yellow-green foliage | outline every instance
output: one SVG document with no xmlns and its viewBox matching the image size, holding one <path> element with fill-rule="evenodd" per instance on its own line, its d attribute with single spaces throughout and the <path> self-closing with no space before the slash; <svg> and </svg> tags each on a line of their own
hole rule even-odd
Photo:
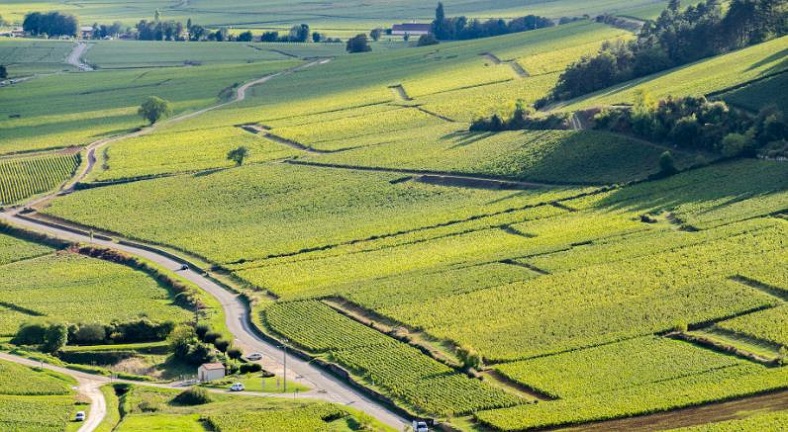
<svg viewBox="0 0 788 432">
<path fill-rule="evenodd" d="M 7 431 L 32 432 L 50 432 L 63 431 L 69 420 L 75 400 L 72 388 L 76 383 L 73 379 L 53 372 L 36 370 L 2 360 L 0 364 L 0 429 Z"/>
<path fill-rule="evenodd" d="M 69 155 L 55 155 L 31 157 L 24 157 L 5 159 L 0 159 L 0 205 L 7 205 L 12 204 L 34 195 L 49 191 L 66 181 L 76 169 L 79 162 L 79 156 L 75 154 Z"/>
<path fill-rule="evenodd" d="M 524 401 L 501 390 L 472 379 L 426 356 L 416 349 L 339 314 L 317 300 L 286 303 L 278 303 L 267 308 L 264 313 L 264 321 L 278 332 L 292 339 L 295 343 L 315 351 L 329 351 L 329 357 L 363 378 L 367 383 L 377 386 L 400 402 L 423 413 L 443 415 L 465 414 L 482 409 L 514 405 Z"/>
<path fill-rule="evenodd" d="M 11 335 L 16 332 L 20 323 L 30 320 L 45 320 L 70 323 L 91 322 L 101 322 L 108 323 L 114 319 L 122 321 L 144 316 L 154 320 L 182 321 L 189 317 L 189 312 L 171 304 L 172 300 L 166 291 L 145 274 L 120 265 L 72 254 L 58 254 L 9 264 L 1 267 L 3 275 L 3 284 L 0 290 L 0 301 L 10 306 L 0 308 L 0 334 Z"/>
</svg>

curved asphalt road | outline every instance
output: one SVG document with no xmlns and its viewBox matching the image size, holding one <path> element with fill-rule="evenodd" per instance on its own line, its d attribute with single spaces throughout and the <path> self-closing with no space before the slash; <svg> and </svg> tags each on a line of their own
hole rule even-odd
<svg viewBox="0 0 788 432">
<path fill-rule="evenodd" d="M 287 355 L 287 378 L 304 382 L 314 389 L 303 396 L 351 406 L 398 430 L 408 424 L 405 420 L 362 394 L 334 376 L 323 373 L 321 369 L 298 358 Z M 236 339 L 235 343 L 249 352 L 258 352 L 264 355 L 264 366 L 276 372 L 284 372 L 284 350 L 261 339 L 248 326 L 249 319 L 247 307 L 237 295 L 226 290 L 211 280 L 189 269 L 179 274 L 219 300 L 224 310 L 228 328 Z M 149 260 L 174 271 L 180 268 L 181 263 L 147 250 L 96 239 L 17 217 L 20 208 L 0 213 L 0 218 L 24 228 L 64 240 L 94 244 L 114 249 Z M 231 101 L 173 118 L 165 123 L 178 122 L 244 100 L 247 92 L 254 85 L 307 68 L 328 63 L 331 59 L 321 59 L 246 83 L 236 90 L 236 97 Z M 154 125 L 129 134 L 100 140 L 87 146 L 87 163 L 61 190 L 67 193 L 73 191 L 74 185 L 85 178 L 95 166 L 95 151 L 110 143 L 150 133 L 156 129 Z M 94 402 L 91 418 L 102 412 L 94 407 L 105 403 L 101 392 L 91 394 L 88 386 L 86 391 Z M 54 193 L 28 203 L 28 207 L 54 198 L 59 193 Z M 80 432 L 94 430 L 83 427 Z M 99 424 L 104 414 L 94 423 Z"/>
<path fill-rule="evenodd" d="M 400 431 L 407 424 L 406 420 L 388 410 L 332 375 L 327 374 L 317 367 L 301 359 L 288 355 L 287 360 L 288 381 L 295 379 L 308 385 L 315 390 L 303 395 L 311 398 L 320 399 L 353 407 Z M 248 352 L 258 352 L 264 355 L 264 366 L 282 371 L 284 361 L 283 349 L 259 338 L 249 326 L 249 314 L 247 308 L 238 295 L 226 290 L 208 278 L 191 270 L 178 272 L 184 278 L 192 282 L 218 300 L 225 312 L 227 327 L 236 339 L 235 343 Z M 0 213 L 0 218 L 20 227 L 64 240 L 107 247 L 148 260 L 175 271 L 181 267 L 182 263 L 150 251 L 108 241 L 93 239 L 87 236 L 40 224 L 26 219 L 22 219 L 11 213 Z"/>
</svg>

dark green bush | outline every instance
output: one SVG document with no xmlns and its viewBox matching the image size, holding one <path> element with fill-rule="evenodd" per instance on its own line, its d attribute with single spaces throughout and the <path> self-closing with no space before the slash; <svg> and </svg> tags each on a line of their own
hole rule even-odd
<svg viewBox="0 0 788 432">
<path fill-rule="evenodd" d="M 192 387 L 182 392 L 173 399 L 173 403 L 180 405 L 190 406 L 203 405 L 211 402 L 211 398 L 208 392 L 204 388 L 198 387 Z"/>
</svg>

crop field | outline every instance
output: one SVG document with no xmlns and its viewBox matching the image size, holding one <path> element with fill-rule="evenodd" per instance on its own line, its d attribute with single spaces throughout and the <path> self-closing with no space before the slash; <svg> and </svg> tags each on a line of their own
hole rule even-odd
<svg viewBox="0 0 788 432">
<path fill-rule="evenodd" d="M 743 107 L 752 111 L 757 111 L 764 106 L 772 104 L 776 105 L 782 112 L 788 111 L 788 103 L 782 95 L 788 93 L 788 74 L 784 73 L 780 73 L 779 75 L 767 78 L 741 88 L 722 94 L 720 97 L 728 103 L 736 106 Z"/>
<path fill-rule="evenodd" d="M 75 402 L 74 393 L 71 387 L 77 383 L 71 378 L 47 371 L 41 371 L 3 361 L 0 364 L 0 429 L 9 431 L 30 432 L 55 432 L 64 430 L 71 416 Z"/>
<path fill-rule="evenodd" d="M 279 303 L 265 310 L 263 320 L 276 331 L 293 339 L 296 344 L 314 351 L 329 351 L 329 357 L 345 367 L 368 383 L 383 389 L 391 396 L 420 412 L 443 415 L 464 414 L 498 406 L 510 406 L 523 402 L 514 396 L 470 378 L 426 356 L 417 350 L 337 313 L 324 304 L 314 301 Z"/>
<path fill-rule="evenodd" d="M 503 431 L 514 431 L 638 415 L 646 413 L 657 412 L 750 394 L 771 389 L 784 389 L 788 380 L 788 369 L 784 368 L 771 369 L 753 364 L 744 364 L 740 366 L 713 370 L 707 373 L 613 392 L 514 407 L 477 413 L 476 416 L 482 423 Z"/>
<path fill-rule="evenodd" d="M 33 74 L 57 72 L 67 70 L 74 70 L 71 66 L 64 63 L 67 55 L 73 49 L 73 43 L 64 41 L 34 40 L 17 41 L 4 39 L 0 39 L 0 63 L 7 67 L 9 78 L 25 77 Z M 3 89 L 0 94 L 4 94 L 6 89 Z"/>
<path fill-rule="evenodd" d="M 670 95 L 676 97 L 690 95 L 703 95 L 724 90 L 739 84 L 764 77 L 785 70 L 787 66 L 784 56 L 776 55 L 788 41 L 788 37 L 783 37 L 728 54 L 704 60 L 660 74 L 647 77 L 621 85 L 612 87 L 582 98 L 569 102 L 559 109 L 572 111 L 584 108 L 634 102 L 637 91 L 644 90 L 656 98 L 664 98 Z"/>
<path fill-rule="evenodd" d="M 378 141 L 394 139 L 395 141 L 371 145 L 345 152 L 309 157 L 310 160 L 323 163 L 446 172 L 461 174 L 475 174 L 508 179 L 564 184 L 612 184 L 641 179 L 659 171 L 658 158 L 666 149 L 614 134 L 592 131 L 524 131 L 497 133 L 474 133 L 437 126 L 428 131 L 434 132 L 421 139 L 413 139 L 418 136 L 412 132 L 374 137 Z M 696 161 L 697 155 L 677 152 L 676 157 L 677 165 L 686 168 Z"/>
<path fill-rule="evenodd" d="M 4 153 L 84 145 L 108 135 L 118 134 L 143 125 L 143 121 L 136 113 L 138 107 L 148 96 L 155 94 L 172 102 L 175 115 L 215 104 L 219 99 L 231 96 L 226 89 L 245 81 L 296 65 L 298 61 L 286 60 L 246 64 L 214 65 L 181 69 L 165 68 L 108 71 L 44 76 L 22 84 L 2 89 L 4 103 L 0 108 L 0 129 L 4 137 L 0 147 L 0 153 Z M 29 103 L 30 100 L 47 100 L 46 104 Z"/>
<path fill-rule="evenodd" d="M 31 196 L 52 190 L 70 178 L 79 164 L 80 159 L 78 154 L 62 155 L 27 157 L 8 159 L 0 159 L 0 206 L 13 204 Z"/>
<path fill-rule="evenodd" d="M 633 39 L 632 32 L 585 20 L 542 30 L 421 47 L 386 37 L 365 54 L 345 54 L 343 44 L 186 43 L 107 41 L 92 42 L 85 61 L 100 66 L 96 72 L 43 75 L 0 91 L 0 155 L 0 200 L 7 204 L 54 189 L 71 175 L 79 159 L 64 152 L 27 156 L 10 154 L 78 146 L 134 130 L 144 123 L 135 113 L 141 99 L 154 94 L 171 101 L 176 115 L 197 115 L 161 124 L 146 134 L 113 142 L 100 151 L 85 188 L 42 204 L 38 212 L 195 257 L 201 266 L 248 294 L 254 322 L 273 335 L 348 371 L 354 379 L 417 416 L 435 417 L 462 430 L 514 431 L 555 428 L 643 415 L 788 389 L 788 368 L 777 365 L 788 343 L 788 255 L 788 171 L 783 161 L 720 157 L 607 132 L 568 129 L 469 133 L 472 118 L 511 114 L 517 103 L 532 104 L 553 89 L 563 68 L 610 40 Z M 144 274 L 127 268 L 0 235 L 0 336 L 8 337 L 26 320 L 80 322 L 90 309 L 92 320 L 147 318 L 185 322 L 192 314 L 175 306 L 169 293 Z M 430 21 L 436 5 L 412 0 L 330 3 L 237 1 L 231 7 L 212 0 L 125 2 L 79 1 L 82 20 L 135 22 L 159 10 L 163 18 L 258 32 L 306 22 L 316 31 L 346 35 L 397 22 Z M 354 430 L 367 418 L 344 405 L 213 394 L 214 401 L 198 408 L 172 404 L 172 391 L 135 387 L 121 402 L 127 409 L 112 430 Z M 627 83 L 551 108 L 561 112 L 634 101 L 637 90 L 647 90 L 656 98 L 705 93 L 751 111 L 784 99 L 785 37 Z M 447 16 L 504 17 L 532 13 L 555 17 L 606 12 L 645 19 L 656 16 L 667 1 L 580 0 L 471 2 L 447 5 Z M 55 70 L 69 46 L 33 41 L 0 42 L 0 53 L 27 67 Z M 15 17 L 19 8 L 75 10 L 77 3 L 14 2 L 0 6 L 0 15 Z M 242 82 L 277 74 L 249 89 L 245 100 L 203 113 L 199 110 L 228 100 Z M 730 428 L 780 424 L 784 417 L 754 411 L 752 418 L 732 420 Z M 660 158 L 669 150 L 679 173 L 660 176 Z M 677 339 L 675 333 L 720 336 L 694 345 Z M 229 151 L 243 145 L 250 152 L 240 165 L 226 159 Z M 709 340 L 741 350 L 734 354 L 708 349 Z M 45 393 L 24 398 L 69 398 Z"/>
<path fill-rule="evenodd" d="M 783 346 L 788 346 L 788 306 L 784 305 L 771 309 L 739 317 L 726 321 L 717 324 L 717 327 L 760 340 L 768 341 Z"/>
<path fill-rule="evenodd" d="M 292 2 L 285 0 L 269 1 L 265 5 L 249 0 L 241 0 L 234 3 L 232 9 L 208 0 L 194 0 L 184 3 L 175 0 L 85 1 L 78 3 L 60 3 L 49 0 L 11 0 L 0 5 L 0 13 L 8 20 L 21 22 L 25 12 L 32 11 L 60 10 L 78 15 L 83 23 L 122 21 L 125 25 L 132 25 L 142 19 L 152 20 L 155 9 L 161 10 L 163 19 L 174 19 L 184 22 L 191 17 L 195 23 L 210 27 L 225 27 L 261 29 L 288 29 L 290 23 L 305 22 L 316 28 L 333 36 L 339 35 L 344 36 L 351 30 L 363 32 L 379 26 L 389 26 L 395 22 L 428 21 L 434 17 L 435 3 L 410 0 L 362 3 L 356 0 L 344 0 L 318 5 L 305 1 Z M 455 4 L 449 3 L 447 12 L 452 15 L 465 15 L 476 18 L 510 18 L 531 14 L 545 15 L 555 19 L 565 16 L 597 15 L 602 13 L 648 15 L 657 7 L 665 8 L 666 0 L 636 0 L 625 2 L 618 0 L 600 0 L 592 2 L 573 0 L 558 2 L 546 0 L 537 0 L 524 5 L 521 1 L 513 0 L 498 1 L 493 4 L 480 0 L 474 0 Z"/>
<path fill-rule="evenodd" d="M 98 41 L 92 44 L 85 57 L 86 62 L 102 69 L 109 69 L 129 67 L 137 68 L 150 67 L 171 67 L 189 65 L 234 64 L 289 60 L 288 57 L 272 49 L 267 49 L 265 45 L 259 46 L 243 43 L 235 43 L 209 42 L 189 44 L 176 44 L 169 42 L 145 41 Z"/>
<path fill-rule="evenodd" d="M 95 259 L 69 254 L 56 254 L 9 264 L 2 266 L 3 286 L 0 292 L 0 301 L 3 305 L 0 311 L 0 333 L 4 335 L 14 335 L 20 323 L 25 321 L 44 320 L 79 323 L 89 319 L 96 322 L 108 323 L 114 319 L 122 321 L 144 316 L 153 320 L 178 322 L 188 319 L 191 313 L 172 304 L 172 299 L 164 289 L 143 273 L 131 270 L 126 267 Z M 90 311 L 89 317 L 85 314 Z"/>
<path fill-rule="evenodd" d="M 280 399 L 219 395 L 213 394 L 211 403 L 194 407 L 176 405 L 170 402 L 179 391 L 164 389 L 157 389 L 139 386 L 132 388 L 130 393 L 125 396 L 125 405 L 128 409 L 115 430 L 123 432 L 140 432 L 154 430 L 171 431 L 204 431 L 206 423 L 218 432 L 250 432 L 262 429 L 276 431 L 294 430 L 337 431 L 350 431 L 349 425 L 356 423 L 367 423 L 371 431 L 386 432 L 391 430 L 375 422 L 362 419 L 359 412 L 350 407 L 322 402 L 292 401 Z"/>
</svg>

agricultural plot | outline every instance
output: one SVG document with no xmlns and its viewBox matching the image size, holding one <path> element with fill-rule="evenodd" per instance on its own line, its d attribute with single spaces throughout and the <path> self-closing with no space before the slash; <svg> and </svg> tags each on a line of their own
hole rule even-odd
<svg viewBox="0 0 788 432">
<path fill-rule="evenodd" d="M 752 364 L 743 364 L 738 366 L 714 370 L 701 374 L 613 392 L 560 400 L 477 413 L 475 417 L 484 424 L 502 431 L 515 431 L 623 417 L 662 411 L 743 396 L 770 390 L 784 389 L 788 380 L 788 369 L 784 368 L 771 369 Z"/>
<path fill-rule="evenodd" d="M 783 113 L 788 112 L 788 103 L 782 95 L 788 93 L 788 74 L 783 72 L 778 75 L 763 79 L 742 87 L 720 95 L 719 97 L 734 106 L 742 107 L 755 112 L 760 110 L 762 107 L 773 104 L 777 106 Z"/>
<path fill-rule="evenodd" d="M 372 137 L 378 141 L 394 139 L 394 141 L 371 145 L 350 151 L 310 158 L 316 162 L 377 167 L 446 172 L 461 174 L 482 175 L 501 178 L 563 184 L 610 184 L 637 180 L 659 171 L 658 159 L 665 149 L 622 136 L 603 132 L 537 131 L 491 133 L 476 133 L 436 126 L 431 129 L 424 129 L 424 135 L 411 132 L 400 134 Z M 676 153 L 677 166 L 685 168 L 696 162 L 696 156 L 688 153 Z"/>
<path fill-rule="evenodd" d="M 782 304 L 781 306 L 728 320 L 717 324 L 717 327 L 742 335 L 760 340 L 768 341 L 779 345 L 788 347 L 788 306 Z"/>
<path fill-rule="evenodd" d="M 514 208 L 534 202 L 535 193 L 511 196 L 511 191 L 468 189 L 451 189 L 414 182 L 390 184 L 403 176 L 398 174 L 347 171 L 277 164 L 268 164 L 224 171 L 207 176 L 182 176 L 83 191 L 57 201 L 46 211 L 52 214 L 81 221 L 89 225 L 169 244 L 208 257 L 215 262 L 228 264 L 286 254 L 427 227 L 488 213 Z M 182 224 L 184 214 L 190 214 L 190 225 Z M 189 194 L 169 192 L 189 190 Z"/>
<path fill-rule="evenodd" d="M 13 204 L 35 195 L 52 190 L 70 178 L 80 163 L 80 155 L 73 154 L 61 154 L 31 157 L 24 157 L 5 159 L 0 159 L 0 207 Z"/>
<path fill-rule="evenodd" d="M 232 88 L 245 81 L 297 65 L 297 61 L 288 60 L 234 65 L 217 65 L 178 69 L 161 68 L 155 69 L 123 70 L 45 76 L 20 85 L 2 89 L 4 102 L 0 108 L 0 129 L 4 138 L 0 148 L 0 153 L 4 153 L 83 145 L 109 135 L 115 135 L 143 125 L 143 121 L 137 114 L 137 107 L 149 96 L 154 94 L 172 102 L 175 115 L 195 110 L 233 97 Z M 46 100 L 48 103 L 29 103 L 30 100 Z"/>
<path fill-rule="evenodd" d="M 41 371 L 3 361 L 0 365 L 0 429 L 9 431 L 30 432 L 50 432 L 63 431 L 69 422 L 75 402 L 74 392 L 71 388 L 76 384 L 71 378 L 47 371 Z"/>
<path fill-rule="evenodd" d="M 0 42 L 0 64 L 5 65 L 10 79 L 29 76 L 35 74 L 50 73 L 73 70 L 73 67 L 65 63 L 66 58 L 73 48 L 74 43 L 66 41 L 32 40 L 17 41 L 3 38 Z M 7 89 L 2 89 L 0 94 L 5 95 Z"/>
<path fill-rule="evenodd" d="M 516 397 L 472 379 L 426 356 L 414 348 L 390 338 L 346 317 L 340 315 L 317 300 L 291 303 L 278 303 L 267 308 L 263 313 L 263 320 L 277 332 L 293 339 L 297 344 L 319 351 L 329 351 L 329 357 L 345 367 L 368 383 L 381 389 L 386 393 L 417 412 L 442 415 L 464 414 L 497 406 L 509 406 L 524 402 Z"/>
<path fill-rule="evenodd" d="M 2 266 L 3 286 L 0 292 L 0 334 L 13 335 L 17 331 L 19 324 L 26 321 L 45 320 L 72 323 L 79 323 L 88 320 L 104 323 L 114 320 L 125 321 L 144 316 L 154 320 L 179 322 L 188 319 L 191 313 L 172 304 L 172 299 L 167 292 L 145 274 L 116 264 L 72 254 L 58 254 L 9 264 Z"/>
<path fill-rule="evenodd" d="M 366 418 L 353 408 L 329 403 L 212 394 L 212 403 L 191 407 L 170 403 L 179 391 L 143 387 L 132 387 L 123 402 L 128 410 L 115 430 L 123 432 L 140 432 L 154 430 L 204 431 L 206 424 L 218 432 L 250 432 L 263 429 L 270 430 L 295 430 L 336 431 L 349 430 L 348 425 L 361 424 L 368 426 L 370 431 L 387 432 L 392 430 Z"/>
<path fill-rule="evenodd" d="M 733 86 L 780 72 L 786 69 L 785 58 L 774 54 L 784 48 L 788 37 L 783 37 L 727 54 L 704 60 L 659 74 L 650 76 L 620 85 L 562 104 L 559 110 L 574 111 L 590 107 L 631 103 L 635 101 L 637 91 L 644 90 L 657 99 L 669 96 L 677 97 L 691 95 L 703 95 L 723 91 Z"/>
<path fill-rule="evenodd" d="M 372 28 L 389 26 L 393 23 L 415 20 L 427 22 L 434 18 L 435 4 L 411 0 L 368 4 L 358 8 L 358 3 L 350 0 L 343 0 L 325 4 L 295 3 L 285 0 L 270 1 L 263 5 L 251 0 L 241 0 L 233 3 L 233 8 L 207 0 L 191 0 L 188 4 L 162 0 L 149 0 L 91 2 L 76 4 L 67 3 L 63 4 L 45 0 L 27 1 L 0 5 L 0 13 L 9 20 L 21 22 L 25 13 L 32 10 L 58 10 L 78 15 L 83 23 L 122 21 L 125 25 L 132 25 L 143 19 L 151 20 L 156 9 L 161 10 L 163 19 L 174 19 L 184 22 L 191 17 L 195 23 L 210 27 L 219 27 L 287 30 L 290 23 L 307 22 L 315 29 L 333 36 L 367 32 Z M 642 14 L 641 8 L 655 4 L 655 0 L 636 0 L 624 2 L 620 0 L 603 0 L 592 2 L 573 0 L 559 2 L 539 0 L 524 5 L 517 0 L 507 0 L 491 3 L 479 0 L 448 5 L 450 15 L 466 15 L 472 18 L 485 18 L 494 17 L 511 18 L 532 14 L 544 15 L 556 19 L 565 16 L 597 15 L 602 13 L 625 14 L 631 13 Z M 667 1 L 657 0 L 662 9 Z"/>
<path fill-rule="evenodd" d="M 91 47 L 85 57 L 86 62 L 102 69 L 159 67 L 197 66 L 214 64 L 247 63 L 288 60 L 289 56 L 284 55 L 274 50 L 248 43 L 232 43 L 214 42 L 192 43 L 177 43 L 154 41 L 97 41 L 91 43 Z"/>
<path fill-rule="evenodd" d="M 602 393 L 606 393 L 703 374 L 714 370 L 743 365 L 745 361 L 699 348 L 685 342 L 651 336 L 571 352 L 496 366 L 496 370 L 514 381 L 538 390 L 556 398 L 567 399 Z"/>
<path fill-rule="evenodd" d="M 52 248 L 45 246 L 17 239 L 18 238 L 0 234 L 0 266 L 15 262 L 46 255 L 53 252 Z"/>
<path fill-rule="evenodd" d="M 140 137 L 122 141 L 111 146 L 101 155 L 103 160 L 101 168 L 97 168 L 91 176 L 92 180 L 103 181 L 214 169 L 231 167 L 236 164 L 226 159 L 227 152 L 239 146 L 246 146 L 250 155 L 245 159 L 245 163 L 250 163 L 281 159 L 298 155 L 297 151 L 261 137 L 257 137 L 236 127 L 217 128 L 172 132 L 164 130 L 160 133 Z"/>
</svg>

